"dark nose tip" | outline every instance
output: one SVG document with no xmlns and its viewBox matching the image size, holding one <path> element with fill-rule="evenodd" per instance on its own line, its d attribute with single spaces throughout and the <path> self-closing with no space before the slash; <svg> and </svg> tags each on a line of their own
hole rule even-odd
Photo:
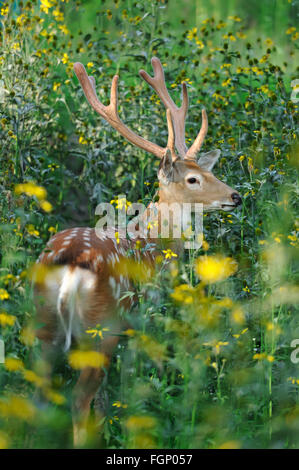
<svg viewBox="0 0 299 470">
<path fill-rule="evenodd" d="M 237 206 L 242 204 L 242 200 L 239 194 L 237 193 L 233 193 L 231 196 L 231 197 L 233 201 L 236 205 Z"/>
</svg>

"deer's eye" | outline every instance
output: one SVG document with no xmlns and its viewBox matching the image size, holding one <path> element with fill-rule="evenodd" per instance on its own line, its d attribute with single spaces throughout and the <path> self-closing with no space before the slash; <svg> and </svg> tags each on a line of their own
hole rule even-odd
<svg viewBox="0 0 299 470">
<path fill-rule="evenodd" d="M 197 181 L 198 180 L 194 177 L 191 177 L 187 179 L 187 182 L 191 184 L 195 184 Z"/>
</svg>

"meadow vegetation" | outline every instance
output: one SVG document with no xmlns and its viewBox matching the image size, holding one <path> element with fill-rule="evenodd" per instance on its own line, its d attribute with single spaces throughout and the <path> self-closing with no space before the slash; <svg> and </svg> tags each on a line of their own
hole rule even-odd
<svg viewBox="0 0 299 470">
<path fill-rule="evenodd" d="M 254 32 L 248 19 L 237 15 L 196 17 L 192 26 L 182 23 L 166 1 L 122 0 L 96 2 L 33 0 L 1 3 L 0 99 L 0 251 L 0 338 L 5 344 L 5 363 L 0 365 L 0 448 L 72 448 L 70 393 L 79 369 L 86 365 L 103 366 L 103 358 L 89 351 L 71 350 L 56 367 L 51 383 L 46 379 L 35 329 L 30 275 L 32 266 L 51 235 L 64 228 L 78 226 L 96 226 L 95 206 L 101 201 L 108 202 L 125 193 L 128 201 L 149 203 L 156 193 L 158 161 L 123 139 L 92 111 L 73 72 L 72 64 L 79 60 L 95 78 L 100 99 L 107 105 L 112 75 L 119 73 L 119 114 L 138 133 L 164 147 L 167 142 L 167 129 L 164 108 L 155 94 L 139 77 L 138 70 L 143 68 L 151 73 L 150 58 L 157 54 L 164 66 L 168 88 L 179 104 L 182 80 L 188 84 L 190 106 L 186 126 L 188 144 L 194 141 L 201 124 L 201 106 L 207 109 L 210 127 L 203 151 L 221 148 L 221 158 L 215 172 L 217 177 L 239 191 L 243 198 L 243 206 L 232 213 L 208 214 L 204 216 L 204 242 L 201 250 L 186 252 L 183 261 L 170 250 L 165 250 L 157 260 L 155 273 L 131 272 L 139 297 L 132 311 L 121 313 L 130 319 L 131 328 L 123 335 L 104 383 L 105 413 L 100 417 L 95 413 L 90 424 L 91 441 L 87 445 L 117 448 L 299 448 L 299 364 L 291 360 L 291 342 L 299 337 L 298 314 L 298 139 L 297 128 L 298 106 L 292 96 L 292 81 L 298 78 L 298 33 L 290 18 L 284 19 L 283 41 L 277 44 L 274 37 Z M 93 6 L 92 23 L 81 32 L 74 18 L 82 18 Z M 99 326 L 85 334 L 97 342 L 110 332 Z M 287 15 L 297 2 L 275 2 Z M 48 400 L 42 405 L 36 398 L 37 390 Z"/>
</svg>

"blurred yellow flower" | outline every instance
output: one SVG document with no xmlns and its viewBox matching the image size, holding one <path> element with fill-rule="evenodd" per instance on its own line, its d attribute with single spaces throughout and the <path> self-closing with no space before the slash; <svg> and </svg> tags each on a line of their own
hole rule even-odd
<svg viewBox="0 0 299 470">
<path fill-rule="evenodd" d="M 7 398 L 0 398 L 0 414 L 5 417 L 12 417 L 26 421 L 31 421 L 34 417 L 36 413 L 36 409 L 35 408 L 30 401 L 24 398 L 17 396 L 11 396 Z"/>
<path fill-rule="evenodd" d="M 47 197 L 47 192 L 44 187 L 38 186 L 34 183 L 24 183 L 22 184 L 17 184 L 15 187 L 15 195 L 19 195 L 23 193 L 29 196 L 36 196 L 38 200 L 43 200 Z"/>
<path fill-rule="evenodd" d="M 53 207 L 50 202 L 46 201 L 41 201 L 40 204 L 41 208 L 46 212 L 51 212 L 53 208 Z"/>
<path fill-rule="evenodd" d="M 35 334 L 33 328 L 29 326 L 22 328 L 20 335 L 20 340 L 24 345 L 29 346 L 29 347 L 33 345 L 35 338 Z"/>
<path fill-rule="evenodd" d="M 237 264 L 232 258 L 219 256 L 206 256 L 208 255 L 199 257 L 196 261 L 195 267 L 197 274 L 202 281 L 206 283 L 212 283 L 224 280 L 236 272 L 237 268 Z"/>
<path fill-rule="evenodd" d="M 24 369 L 24 366 L 23 361 L 17 358 L 11 357 L 9 357 L 5 359 L 5 361 L 4 366 L 6 370 L 13 372 L 18 371 L 20 371 Z"/>
<path fill-rule="evenodd" d="M 144 429 L 151 429 L 155 427 L 157 423 L 155 418 L 150 416 L 131 416 L 126 420 L 125 424 L 128 430 L 133 431 L 138 431 Z"/>
<path fill-rule="evenodd" d="M 182 284 L 180 285 L 175 287 L 174 291 L 171 295 L 172 298 L 177 301 L 182 303 L 189 304 L 193 303 L 194 299 L 195 289 L 191 286 L 187 284 Z"/>
<path fill-rule="evenodd" d="M 241 447 L 241 443 L 238 441 L 229 441 L 225 442 L 219 446 L 219 449 L 240 449 Z"/>
<path fill-rule="evenodd" d="M 8 292 L 7 293 L 6 289 L 0 288 L 0 300 L 6 300 L 10 298 L 10 296 Z"/>
<path fill-rule="evenodd" d="M 1 312 L 0 315 L 0 325 L 3 327 L 9 326 L 13 326 L 16 320 L 16 317 L 12 315 L 10 315 L 4 312 Z M 1 297 L 1 291 L 0 293 L 0 299 Z M 2 290 L 4 289 L 0 289 L 0 291 Z"/>
<path fill-rule="evenodd" d="M 148 434 L 144 433 L 139 433 L 135 436 L 134 437 L 134 441 L 133 447 L 137 449 L 155 449 L 157 448 L 157 444 L 153 437 Z"/>
<path fill-rule="evenodd" d="M 95 351 L 82 351 L 78 350 L 76 351 L 72 351 L 69 355 L 68 359 L 70 364 L 73 369 L 83 369 L 87 367 L 96 368 L 106 367 L 108 361 L 106 356 L 102 353 Z"/>
<path fill-rule="evenodd" d="M 1 432 L 0 433 L 0 450 L 9 448 L 9 441 L 8 437 L 5 433 Z"/>
<path fill-rule="evenodd" d="M 43 378 L 38 376 L 34 371 L 28 370 L 23 370 L 23 376 L 25 380 L 34 384 L 38 387 L 42 387 L 46 383 L 46 379 Z"/>
<path fill-rule="evenodd" d="M 131 279 L 135 282 L 145 282 L 152 278 L 153 273 L 153 269 L 152 265 L 144 261 L 141 263 L 129 258 L 121 258 L 120 261 L 113 264 L 113 259 L 110 264 L 110 269 L 118 276 L 122 275 L 127 278 Z"/>
<path fill-rule="evenodd" d="M 245 320 L 245 315 L 241 307 L 236 307 L 231 313 L 231 318 L 233 322 L 239 324 L 243 324 Z"/>
<path fill-rule="evenodd" d="M 57 392 L 50 389 L 46 389 L 44 392 L 46 398 L 52 402 L 57 405 L 61 405 L 65 403 L 66 402 L 66 398 L 64 396 Z"/>
<path fill-rule="evenodd" d="M 275 358 L 273 355 L 269 355 L 265 353 L 256 353 L 253 357 L 253 359 L 260 360 L 258 361 L 265 360 L 266 360 L 271 363 L 272 362 L 274 362 Z"/>
<path fill-rule="evenodd" d="M 160 362 L 167 359 L 166 345 L 160 343 L 154 339 L 144 334 L 135 336 L 134 341 L 135 346 L 145 352 L 153 361 Z"/>
</svg>

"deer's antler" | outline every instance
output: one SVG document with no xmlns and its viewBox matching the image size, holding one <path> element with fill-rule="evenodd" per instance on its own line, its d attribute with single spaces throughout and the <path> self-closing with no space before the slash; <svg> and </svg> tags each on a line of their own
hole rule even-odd
<svg viewBox="0 0 299 470">
<path fill-rule="evenodd" d="M 160 61 L 157 57 L 152 57 L 152 64 L 154 71 L 154 77 L 152 77 L 143 70 L 140 70 L 140 75 L 156 92 L 167 109 L 168 139 L 167 147 L 164 148 L 143 138 L 135 133 L 124 124 L 119 117 L 118 112 L 118 93 L 117 89 L 118 79 L 118 74 L 113 77 L 110 96 L 110 102 L 108 106 L 104 106 L 99 100 L 96 94 L 94 78 L 87 75 L 86 71 L 83 65 L 78 62 L 74 64 L 74 70 L 81 84 L 83 90 L 88 101 L 95 111 L 101 115 L 108 123 L 124 137 L 133 144 L 142 149 L 151 153 L 160 158 L 164 156 L 167 148 L 170 149 L 173 159 L 177 158 L 175 147 L 180 155 L 183 159 L 194 160 L 202 145 L 208 129 L 208 123 L 206 111 L 202 109 L 202 125 L 199 134 L 188 151 L 185 141 L 185 123 L 188 107 L 188 96 L 186 84 L 183 82 L 182 86 L 183 94 L 182 104 L 179 109 L 170 96 L 166 87 L 164 73 L 162 65 Z"/>
<path fill-rule="evenodd" d="M 182 84 L 182 91 L 183 93 L 182 104 L 180 108 L 177 107 L 170 96 L 166 87 L 164 73 L 162 65 L 160 61 L 157 57 L 153 57 L 151 62 L 154 70 L 154 77 L 151 77 L 148 73 L 143 70 L 139 71 L 140 76 L 154 89 L 166 108 L 170 110 L 171 116 L 173 121 L 175 136 L 175 146 L 183 159 L 194 160 L 202 145 L 208 129 L 208 123 L 206 111 L 202 109 L 202 125 L 199 133 L 192 146 L 188 149 L 185 142 L 185 123 L 188 107 L 188 96 L 186 84 L 184 81 Z"/>
<path fill-rule="evenodd" d="M 181 157 L 184 158 L 187 151 L 187 148 L 185 142 L 185 120 L 188 108 L 188 96 L 186 84 L 183 81 L 183 98 L 181 107 L 178 108 L 170 96 L 166 87 L 164 73 L 162 65 L 160 61 L 157 57 L 153 57 L 151 60 L 154 72 L 154 77 L 151 77 L 146 71 L 142 70 L 139 71 L 140 76 L 154 89 L 166 108 L 170 110 L 171 115 L 174 127 L 175 139 L 175 145 Z"/>
<path fill-rule="evenodd" d="M 208 130 L 208 121 L 207 114 L 205 110 L 206 109 L 202 109 L 202 123 L 201 128 L 194 142 L 187 152 L 184 158 L 188 160 L 195 160 L 198 153 L 202 145 Z"/>
<path fill-rule="evenodd" d="M 95 87 L 95 82 L 94 78 L 88 76 L 84 67 L 82 64 L 78 62 L 74 64 L 74 72 L 79 80 L 86 97 L 86 98 L 95 111 L 99 114 L 116 130 L 124 137 L 133 144 L 140 148 L 149 152 L 160 158 L 163 157 L 168 147 L 164 148 L 141 137 L 126 126 L 119 117 L 117 107 L 118 109 L 118 94 L 117 90 L 118 78 L 118 74 L 113 77 L 110 96 L 110 102 L 108 106 L 104 106 L 99 100 L 96 94 Z M 172 145 L 170 149 L 172 154 L 174 153 L 173 134 L 173 127 L 171 119 L 168 117 L 167 121 L 168 125 L 168 145 Z M 174 154 L 172 158 L 176 158 Z"/>
</svg>

